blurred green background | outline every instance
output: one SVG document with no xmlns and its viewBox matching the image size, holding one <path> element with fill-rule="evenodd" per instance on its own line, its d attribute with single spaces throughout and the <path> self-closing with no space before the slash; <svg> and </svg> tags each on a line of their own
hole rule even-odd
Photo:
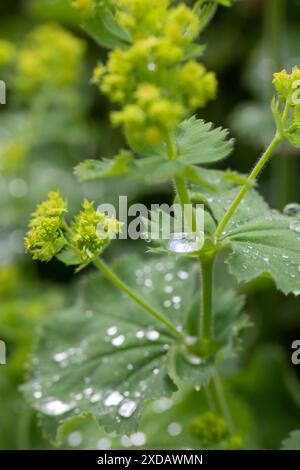
<svg viewBox="0 0 300 470">
<path fill-rule="evenodd" d="M 43 265 L 33 262 L 23 251 L 23 239 L 29 217 L 36 203 L 44 198 L 49 190 L 59 190 L 69 199 L 71 210 L 77 211 L 83 196 L 99 202 L 116 202 L 119 194 L 127 194 L 130 203 L 143 202 L 147 204 L 171 201 L 172 186 L 133 184 L 124 177 L 118 180 L 79 185 L 72 173 L 74 165 L 85 158 L 111 157 L 123 144 L 123 136 L 109 125 L 109 103 L 90 82 L 91 73 L 97 61 L 106 57 L 107 51 L 99 49 L 80 29 L 77 12 L 70 7 L 68 0 L 12 0 L 0 4 L 0 78 L 7 82 L 7 105 L 0 105 L 0 337 L 7 344 L 7 365 L 0 365 L 0 449 L 35 449 L 52 447 L 39 429 L 36 415 L 25 403 L 18 388 L 25 378 L 26 362 L 40 325 L 60 307 L 71 302 L 77 279 L 72 270 L 55 261 Z M 207 45 L 204 61 L 208 68 L 216 70 L 219 81 L 219 98 L 201 113 L 201 117 L 228 128 L 236 141 L 235 151 L 223 165 L 247 173 L 270 139 L 273 131 L 270 101 L 272 94 L 272 74 L 282 68 L 300 64 L 300 0 L 240 0 L 231 9 L 221 8 L 202 38 Z M 285 297 L 277 291 L 271 281 L 258 280 L 239 289 L 248 295 L 247 310 L 255 326 L 246 334 L 244 351 L 239 361 L 240 371 L 229 377 L 226 385 L 237 415 L 243 422 L 242 428 L 249 430 L 248 447 L 278 448 L 282 439 L 293 429 L 300 428 L 300 368 L 291 364 L 291 342 L 300 338 L 300 305 L 298 297 Z M 260 189 L 272 207 L 282 210 L 288 202 L 300 201 L 300 154 L 287 145 L 282 151 L 284 158 L 275 158 L 263 175 L 260 184 Z M 170 432 L 170 424 L 180 413 L 186 423 L 201 405 L 194 391 L 187 391 L 182 402 L 171 411 L 167 408 L 160 412 L 158 422 L 152 418 L 156 410 L 150 409 L 142 425 L 149 435 L 156 436 L 147 446 L 184 447 L 189 441 L 184 433 L 189 433 L 189 426 L 179 433 Z M 81 431 L 73 430 L 63 447 L 106 448 L 110 446 L 127 447 L 126 439 L 120 442 L 104 435 L 90 423 L 83 423 Z M 145 252 L 145 245 L 120 240 L 107 254 L 108 258 L 133 251 Z M 37 69 L 38 53 L 49 61 L 47 71 Z M 218 281 L 224 285 L 231 282 L 221 268 Z M 74 76 L 63 76 L 64 67 L 70 71 L 74 66 Z M 137 439 L 130 445 L 138 447 L 142 441 Z"/>
</svg>

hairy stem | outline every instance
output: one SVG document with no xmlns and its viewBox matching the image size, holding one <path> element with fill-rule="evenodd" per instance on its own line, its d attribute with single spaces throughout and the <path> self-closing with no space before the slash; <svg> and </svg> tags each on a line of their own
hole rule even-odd
<svg viewBox="0 0 300 470">
<path fill-rule="evenodd" d="M 281 134 L 276 133 L 276 134 L 266 151 L 263 154 L 257 163 L 244 184 L 232 202 L 229 208 L 220 222 L 216 230 L 215 234 L 215 238 L 217 239 L 221 238 L 223 232 L 226 226 L 234 214 L 239 205 L 249 190 L 254 184 L 257 177 L 261 172 L 271 157 L 276 148 L 277 148 L 284 138 Z"/>
<path fill-rule="evenodd" d="M 188 193 L 188 189 L 183 176 L 175 176 L 174 179 L 175 188 L 186 218 L 189 223 L 189 230 L 195 234 L 197 227 L 196 219 L 196 215 L 194 210 Z M 177 157 L 177 150 L 175 140 L 173 135 L 169 135 L 166 141 L 167 147 L 167 154 L 169 160 L 175 160 Z"/>
<path fill-rule="evenodd" d="M 213 341 L 213 302 L 212 304 L 213 296 L 213 270 L 215 259 L 215 253 L 200 258 L 201 268 L 201 277 L 202 281 L 201 286 L 202 291 L 201 296 L 201 311 L 200 336 L 202 340 L 209 341 Z M 223 389 L 222 383 L 216 368 L 215 368 L 209 384 L 206 389 L 208 399 L 210 406 L 216 413 L 224 418 L 228 424 L 229 429 L 232 434 L 234 427 L 233 422 Z"/>
<path fill-rule="evenodd" d="M 104 261 L 98 258 L 94 260 L 94 265 L 115 285 L 121 290 L 127 294 L 131 299 L 151 315 L 159 321 L 173 334 L 180 339 L 184 338 L 184 334 L 177 330 L 176 328 L 165 316 L 149 305 L 141 298 L 135 293 L 114 273 Z"/>
<path fill-rule="evenodd" d="M 213 307 L 212 303 L 213 295 L 213 269 L 215 257 L 215 254 L 211 255 L 206 255 L 200 258 L 201 272 L 201 294 L 200 331 L 200 335 L 201 339 L 209 341 L 213 339 Z"/>
</svg>

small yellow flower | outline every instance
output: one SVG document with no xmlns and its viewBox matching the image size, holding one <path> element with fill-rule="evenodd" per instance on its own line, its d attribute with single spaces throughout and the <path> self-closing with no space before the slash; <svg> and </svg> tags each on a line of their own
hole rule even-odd
<svg viewBox="0 0 300 470">
<path fill-rule="evenodd" d="M 20 49 L 16 54 L 16 77 L 14 83 L 19 92 L 26 96 L 30 96 L 34 93 L 47 86 L 59 88 L 64 87 L 68 87 L 76 84 L 78 79 L 82 60 L 85 49 L 85 42 L 64 29 L 60 26 L 53 24 L 45 24 L 35 28 L 25 39 Z"/>
<path fill-rule="evenodd" d="M 93 72 L 93 75 L 91 79 L 91 83 L 94 84 L 99 84 L 106 70 L 105 66 L 101 63 L 99 63 L 95 68 Z"/>
</svg>

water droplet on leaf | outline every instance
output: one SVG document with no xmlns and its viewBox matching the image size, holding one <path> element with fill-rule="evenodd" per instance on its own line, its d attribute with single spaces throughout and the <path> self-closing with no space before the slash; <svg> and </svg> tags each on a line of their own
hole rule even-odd
<svg viewBox="0 0 300 470">
<path fill-rule="evenodd" d="M 198 252 L 201 248 L 203 244 L 203 239 L 197 238 L 195 234 L 191 234 L 186 232 L 181 232 L 172 234 L 168 244 L 168 248 L 175 253 L 180 254 L 186 254 Z"/>
<path fill-rule="evenodd" d="M 125 400 L 120 407 L 118 411 L 119 415 L 125 418 L 128 418 L 132 416 L 135 411 L 137 407 L 137 403 L 132 400 Z"/>
</svg>

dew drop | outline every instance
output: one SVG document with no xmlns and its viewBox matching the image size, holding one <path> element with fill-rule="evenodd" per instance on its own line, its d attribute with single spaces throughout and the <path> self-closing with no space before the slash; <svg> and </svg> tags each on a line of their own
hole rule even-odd
<svg viewBox="0 0 300 470">
<path fill-rule="evenodd" d="M 68 357 L 68 353 L 65 351 L 61 351 L 63 352 L 59 352 L 55 354 L 54 353 L 53 359 L 57 362 L 61 362 L 67 359 Z"/>
<path fill-rule="evenodd" d="M 164 291 L 167 293 L 172 293 L 173 291 L 173 287 L 169 285 L 167 285 L 166 287 L 165 285 Z"/>
<path fill-rule="evenodd" d="M 132 400 L 125 400 L 120 407 L 118 411 L 119 415 L 125 418 L 128 418 L 132 416 L 135 411 L 137 407 L 137 403 Z"/>
<path fill-rule="evenodd" d="M 118 332 L 118 328 L 116 326 L 113 326 L 109 327 L 106 331 L 109 336 L 113 336 Z"/>
<path fill-rule="evenodd" d="M 95 403 L 99 401 L 101 398 L 101 394 L 99 393 L 95 393 L 95 394 L 91 396 L 90 401 L 91 403 Z"/>
<path fill-rule="evenodd" d="M 74 408 L 75 404 L 73 402 L 69 403 L 62 402 L 61 400 L 53 398 L 49 398 L 43 402 L 40 406 L 40 410 L 45 414 L 51 416 L 58 416 L 63 414 L 69 411 Z"/>
<path fill-rule="evenodd" d="M 151 341 L 157 341 L 155 340 L 159 339 L 160 335 L 158 331 L 154 330 L 149 330 L 146 334 L 147 339 Z"/>
<path fill-rule="evenodd" d="M 175 253 L 181 254 L 185 254 L 197 252 L 200 250 L 203 244 L 203 239 L 199 239 L 193 234 L 185 232 L 180 232 L 172 234 L 168 244 L 168 248 Z"/>
<path fill-rule="evenodd" d="M 149 71 L 155 71 L 157 69 L 157 65 L 155 63 L 151 62 L 152 63 L 149 63 L 147 67 Z"/>
<path fill-rule="evenodd" d="M 125 340 L 125 336 L 123 335 L 121 335 L 112 339 L 112 345 L 117 347 L 121 346 L 124 342 Z"/>
<path fill-rule="evenodd" d="M 144 338 L 145 334 L 144 331 L 140 330 L 141 331 L 137 331 L 136 336 L 139 340 L 140 339 Z"/>
<path fill-rule="evenodd" d="M 169 424 L 167 429 L 170 436 L 175 437 L 179 435 L 182 431 L 182 425 L 180 423 L 176 422 L 173 422 Z"/>
<path fill-rule="evenodd" d="M 110 450 L 112 444 L 110 439 L 106 438 L 102 438 L 98 441 L 97 445 L 97 449 L 100 450 Z"/>
<path fill-rule="evenodd" d="M 147 441 L 147 437 L 145 433 L 141 432 L 136 432 L 130 436 L 130 441 L 133 446 L 137 446 L 137 447 L 145 445 Z"/>
<path fill-rule="evenodd" d="M 158 400 L 156 400 L 153 404 L 153 411 L 157 413 L 162 413 L 167 410 L 171 408 L 173 404 L 172 400 L 169 398 L 162 398 Z"/>
<path fill-rule="evenodd" d="M 104 402 L 104 405 L 108 407 L 111 406 L 117 406 L 123 399 L 124 398 L 122 394 L 117 391 L 115 391 L 108 395 Z"/>
<path fill-rule="evenodd" d="M 68 442 L 71 447 L 77 447 L 82 443 L 83 439 L 82 433 L 77 431 L 70 433 L 68 437 Z"/>
<path fill-rule="evenodd" d="M 182 270 L 178 272 L 178 275 L 179 279 L 183 280 L 187 280 L 189 276 L 188 272 Z"/>
</svg>

